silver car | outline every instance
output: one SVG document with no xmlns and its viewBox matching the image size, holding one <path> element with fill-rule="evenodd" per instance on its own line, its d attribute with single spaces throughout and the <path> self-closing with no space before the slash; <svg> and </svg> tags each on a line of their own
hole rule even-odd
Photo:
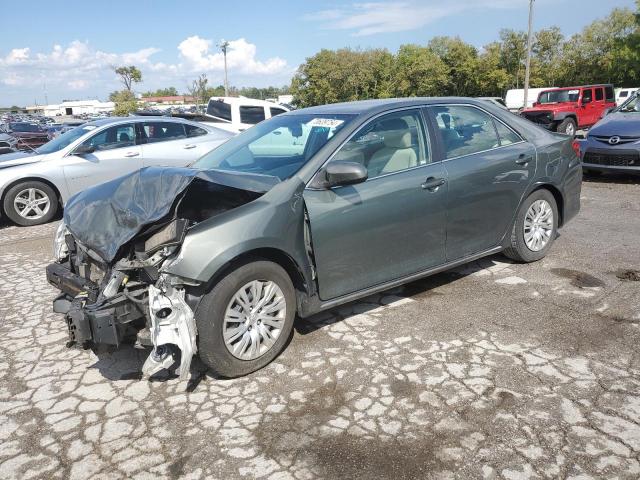
<svg viewBox="0 0 640 480">
<path fill-rule="evenodd" d="M 36 225 L 50 221 L 71 196 L 88 187 L 105 182 L 148 166 L 186 166 L 226 141 L 234 134 L 213 127 L 177 118 L 159 117 L 125 117 L 105 119 L 89 122 L 61 135 L 30 153 L 19 152 L 2 155 L 0 159 L 0 198 L 2 202 L 2 213 L 16 224 L 24 226 Z"/>
</svg>

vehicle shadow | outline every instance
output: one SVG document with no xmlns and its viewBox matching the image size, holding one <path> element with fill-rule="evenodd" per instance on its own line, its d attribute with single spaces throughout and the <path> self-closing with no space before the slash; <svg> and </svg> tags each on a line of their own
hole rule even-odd
<svg viewBox="0 0 640 480">
<path fill-rule="evenodd" d="M 584 173 L 583 178 L 584 182 L 592 183 L 615 184 L 625 184 L 640 185 L 640 174 L 607 173 L 598 174 L 590 173 Z"/>
<path fill-rule="evenodd" d="M 512 262 L 502 255 L 497 254 L 455 268 L 450 270 L 366 297 L 320 313 L 306 319 L 296 318 L 294 325 L 295 334 L 290 335 L 285 348 L 295 340 L 296 335 L 307 335 L 347 319 L 351 316 L 382 308 L 389 304 L 407 299 L 419 300 L 430 296 L 443 295 L 436 290 L 442 286 L 452 283 L 476 272 Z M 151 349 L 137 349 L 130 343 L 111 353 L 107 352 L 96 352 L 98 359 L 90 368 L 97 369 L 104 378 L 113 381 L 143 380 L 142 369 Z M 202 361 L 196 356 L 192 360 L 189 378 L 185 388 L 185 392 L 193 392 L 203 380 L 207 378 L 218 381 L 232 381 L 216 375 L 209 371 Z M 179 363 L 179 357 L 169 371 L 163 371 L 151 377 L 148 381 L 165 383 L 178 378 L 174 371 Z"/>
<path fill-rule="evenodd" d="M 437 288 L 452 283 L 474 273 L 500 265 L 514 263 L 501 254 L 496 254 L 419 280 L 375 294 L 317 314 L 305 319 L 297 318 L 294 327 L 297 334 L 307 335 L 321 329 L 342 321 L 354 315 L 363 314 L 380 309 L 389 304 L 408 299 L 417 300 L 442 294 Z"/>
</svg>

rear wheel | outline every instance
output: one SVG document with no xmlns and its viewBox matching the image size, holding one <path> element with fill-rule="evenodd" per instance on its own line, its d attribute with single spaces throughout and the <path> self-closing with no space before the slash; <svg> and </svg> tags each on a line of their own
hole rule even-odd
<svg viewBox="0 0 640 480">
<path fill-rule="evenodd" d="M 566 134 L 571 136 L 575 136 L 577 129 L 576 121 L 571 118 L 567 118 L 559 123 L 557 129 L 558 132 Z"/>
<path fill-rule="evenodd" d="M 255 261 L 239 267 L 220 280 L 203 298 L 195 314 L 198 329 L 200 358 L 215 374 L 229 378 L 246 375 L 267 365 L 283 350 L 291 334 L 296 311 L 295 291 L 289 276 L 283 268 L 273 262 L 263 261 Z"/>
<path fill-rule="evenodd" d="M 58 199 L 54 190 L 48 185 L 42 182 L 36 181 L 27 181 L 16 185 L 10 188 L 5 195 L 3 207 L 6 216 L 15 223 L 21 226 L 31 226 L 46 223 L 53 219 L 58 209 Z"/>
<path fill-rule="evenodd" d="M 551 247 L 557 235 L 558 217 L 558 208 L 554 197 L 548 190 L 542 189 L 534 192 L 523 202 L 516 217 L 512 231 L 509 247 L 505 249 L 504 254 L 508 257 L 519 262 L 533 262 L 544 258 Z"/>
</svg>

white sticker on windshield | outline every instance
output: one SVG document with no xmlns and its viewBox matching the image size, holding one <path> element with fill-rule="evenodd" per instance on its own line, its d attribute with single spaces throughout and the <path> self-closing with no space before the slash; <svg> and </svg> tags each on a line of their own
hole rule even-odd
<svg viewBox="0 0 640 480">
<path fill-rule="evenodd" d="M 88 126 L 84 126 L 83 129 L 84 130 L 90 131 L 98 127 L 94 126 L 96 125 L 86 125 Z"/>
<path fill-rule="evenodd" d="M 321 127 L 334 128 L 339 126 L 344 123 L 344 120 L 333 119 L 325 118 L 315 118 L 306 124 L 311 127 Z"/>
<path fill-rule="evenodd" d="M 579 90 L 569 90 L 568 94 L 570 95 L 579 94 Z"/>
</svg>

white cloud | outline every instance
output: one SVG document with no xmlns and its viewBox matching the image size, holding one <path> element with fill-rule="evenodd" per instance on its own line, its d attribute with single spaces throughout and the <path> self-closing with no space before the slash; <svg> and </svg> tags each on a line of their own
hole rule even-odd
<svg viewBox="0 0 640 480">
<path fill-rule="evenodd" d="M 30 103 L 35 99 L 43 102 L 45 89 L 49 94 L 50 99 L 58 97 L 67 98 L 72 95 L 69 91 L 82 91 L 84 95 L 95 95 L 104 99 L 109 92 L 122 87 L 112 69 L 114 65 L 136 65 L 143 72 L 143 83 L 136 88 L 147 90 L 174 85 L 179 90 L 186 90 L 188 83 L 200 73 L 207 73 L 211 83 L 221 83 L 224 66 L 223 55 L 213 41 L 195 35 L 187 38 L 178 44 L 174 58 L 163 62 L 153 60 L 162 50 L 154 47 L 147 47 L 134 51 L 121 53 L 107 52 L 94 48 L 89 42 L 76 40 L 66 45 L 54 44 L 49 52 L 33 52 L 29 47 L 14 48 L 4 55 L 0 54 L 0 86 L 4 85 L 4 90 L 0 90 L 2 96 L 10 95 L 12 103 L 19 102 L 17 96 Z M 242 38 L 229 41 L 227 58 L 230 80 L 234 85 L 263 85 L 267 82 L 284 83 L 290 79 L 292 70 L 282 58 L 276 56 L 262 60 L 257 57 L 257 46 Z"/>
<path fill-rule="evenodd" d="M 282 73 L 287 67 L 287 62 L 279 57 L 275 57 L 262 61 L 256 59 L 256 45 L 248 42 L 243 38 L 229 42 L 229 46 L 227 50 L 227 62 L 229 71 L 237 71 L 243 74 L 250 74 L 269 75 Z M 188 68 L 192 71 L 224 71 L 224 57 L 222 51 L 211 52 L 213 45 L 212 40 L 202 38 L 196 35 L 187 38 L 178 45 L 178 49 Z"/>
<path fill-rule="evenodd" d="M 384 33 L 413 30 L 442 19 L 470 9 L 485 8 L 517 8 L 526 3 L 526 0 L 458 0 L 446 4 L 441 0 L 435 1 L 424 0 L 419 2 L 415 1 L 406 1 L 354 3 L 349 7 L 340 9 L 323 10 L 303 16 L 304 20 L 320 22 L 324 29 L 349 30 L 353 36 L 363 36 Z"/>
</svg>

